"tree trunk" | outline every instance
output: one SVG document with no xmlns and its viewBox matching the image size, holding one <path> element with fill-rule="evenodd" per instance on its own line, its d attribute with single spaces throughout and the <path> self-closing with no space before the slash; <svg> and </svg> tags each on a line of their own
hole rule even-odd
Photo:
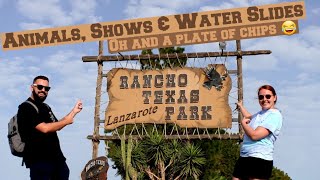
<svg viewBox="0 0 320 180">
<path fill-rule="evenodd" d="M 145 171 L 148 175 L 150 179 L 151 180 L 155 180 L 155 177 L 157 179 L 161 179 L 159 178 L 154 174 L 152 173 L 149 167 L 144 169 L 146 170 Z"/>
<path fill-rule="evenodd" d="M 160 168 L 161 178 L 163 180 L 165 180 L 165 165 L 163 161 L 160 161 L 159 164 Z"/>
</svg>

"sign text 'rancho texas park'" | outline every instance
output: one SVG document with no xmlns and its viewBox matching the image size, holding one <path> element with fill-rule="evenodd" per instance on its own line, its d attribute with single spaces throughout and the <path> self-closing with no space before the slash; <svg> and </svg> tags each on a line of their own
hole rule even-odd
<svg viewBox="0 0 320 180">
<path fill-rule="evenodd" d="M 181 127 L 217 128 L 215 127 L 226 128 L 231 127 L 232 116 L 228 101 L 228 97 L 231 87 L 231 80 L 224 65 L 220 64 L 213 64 L 208 67 L 203 69 L 199 68 L 169 68 L 161 70 L 144 70 L 146 71 L 137 70 L 116 68 L 111 70 L 108 74 L 108 92 L 110 101 L 105 114 L 105 129 L 114 129 L 125 124 L 144 123 L 154 123 L 158 124 L 175 123 Z"/>
</svg>

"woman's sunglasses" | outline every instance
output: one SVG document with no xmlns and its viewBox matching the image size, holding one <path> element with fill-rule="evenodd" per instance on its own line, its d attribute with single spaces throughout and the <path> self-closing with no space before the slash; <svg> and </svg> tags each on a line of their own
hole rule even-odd
<svg viewBox="0 0 320 180">
<path fill-rule="evenodd" d="M 268 94 L 266 95 L 259 95 L 258 98 L 259 100 L 263 100 L 264 98 L 264 97 L 269 100 L 272 96 L 273 95 Z"/>
<path fill-rule="evenodd" d="M 40 85 L 36 84 L 33 84 L 34 87 L 37 87 L 38 90 L 42 90 L 44 87 L 45 91 L 49 92 L 47 91 L 49 91 L 51 87 L 47 86 Z"/>
</svg>

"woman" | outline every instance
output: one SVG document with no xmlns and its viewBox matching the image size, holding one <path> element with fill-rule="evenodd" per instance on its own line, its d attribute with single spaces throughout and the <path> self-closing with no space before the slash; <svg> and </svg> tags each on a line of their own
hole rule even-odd
<svg viewBox="0 0 320 180">
<path fill-rule="evenodd" d="M 271 176 L 273 165 L 273 157 L 274 143 L 279 135 L 282 124 L 282 116 L 279 110 L 275 108 L 277 97 L 276 93 L 273 87 L 269 85 L 263 85 L 258 90 L 258 95 L 259 103 L 262 109 L 258 112 L 252 116 L 244 107 L 242 101 L 238 102 L 237 105 L 244 118 L 241 122 L 244 132 L 245 132 L 243 142 L 241 146 L 240 153 L 240 157 L 237 162 L 234 169 L 233 176 L 233 180 L 244 180 L 248 179 L 253 180 L 265 179 L 269 179 Z"/>
</svg>

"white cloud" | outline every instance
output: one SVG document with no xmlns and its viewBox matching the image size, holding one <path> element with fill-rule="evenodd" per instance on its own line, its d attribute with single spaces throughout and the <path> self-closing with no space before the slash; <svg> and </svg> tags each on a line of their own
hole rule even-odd
<svg viewBox="0 0 320 180">
<path fill-rule="evenodd" d="M 20 22 L 20 27 L 23 29 L 28 30 L 39 29 L 50 28 L 50 25 L 48 25 L 41 23 L 30 23 L 22 22 L 21 24 Z"/>
<path fill-rule="evenodd" d="M 94 15 L 98 4 L 97 3 L 95 0 L 70 0 L 71 8 L 72 6 L 72 12 L 71 10 L 70 15 L 75 23 L 76 22 L 84 21 L 88 23 L 92 23 L 101 21 L 101 17 L 99 17 Z"/>
<path fill-rule="evenodd" d="M 32 22 L 27 22 L 21 23 L 22 28 L 26 28 L 30 29 L 32 27 L 43 27 L 62 26 L 75 24 L 80 22 L 89 23 L 101 21 L 101 17 L 95 16 L 95 10 L 97 5 L 95 0 L 83 0 L 69 1 L 70 5 L 70 9 L 66 9 L 64 4 L 62 4 L 67 2 L 62 2 L 58 0 L 49 0 L 45 1 L 45 3 L 41 0 L 17 0 L 17 7 L 18 11 Z"/>
<path fill-rule="evenodd" d="M 161 7 L 149 6 L 143 5 L 145 6 L 128 5 L 124 11 L 125 14 L 128 19 L 146 17 L 150 17 L 163 15 L 176 14 L 175 10 L 163 8 Z"/>
<path fill-rule="evenodd" d="M 319 37 L 318 32 L 320 32 L 320 26 L 311 25 L 301 29 L 300 32 L 301 30 L 300 34 L 302 39 L 310 43 L 311 45 L 309 46 L 318 46 L 319 48 L 320 44 L 320 35 Z"/>
<path fill-rule="evenodd" d="M 174 9 L 178 10 L 179 9 L 183 9 L 197 6 L 198 5 L 205 2 L 205 1 L 191 0 L 186 1 L 184 0 L 176 0 L 168 2 L 167 3 L 162 0 L 151 0 L 153 1 L 147 0 L 142 0 L 138 1 L 132 1 L 132 4 L 136 5 L 145 6 L 152 6 L 165 8 L 170 9 Z"/>
<path fill-rule="evenodd" d="M 242 8 L 240 7 L 245 7 L 249 6 L 249 4 L 248 0 L 231 0 L 232 4 L 233 4 L 237 7 Z"/>
<path fill-rule="evenodd" d="M 235 7 L 235 5 L 231 3 L 227 2 L 223 2 L 223 3 L 217 6 L 202 6 L 199 11 L 211 11 L 225 9 L 230 9 Z"/>
<path fill-rule="evenodd" d="M 203 1 L 195 0 L 191 0 L 187 1 L 183 0 L 178 0 L 168 3 L 168 7 L 174 6 L 176 10 L 177 9 L 181 9 L 180 8 L 182 9 L 191 8 L 201 5 L 203 3 L 209 3 L 212 1 L 208 0 L 201 0 Z M 162 2 L 161 0 L 159 1 Z"/>
<path fill-rule="evenodd" d="M 0 107 L 10 107 L 10 106 L 15 104 L 15 101 L 11 101 L 13 100 L 5 97 L 13 97 L 20 93 L 18 92 L 25 92 L 28 88 L 31 83 L 32 78 L 34 78 L 30 76 L 30 74 L 38 70 L 38 68 L 33 66 L 28 66 L 26 62 L 29 61 L 29 62 L 33 62 L 35 61 L 35 57 L 31 56 L 27 56 L 23 58 L 24 59 L 18 57 L 10 59 L 4 59 L 0 61 L 0 69 L 2 69 L 0 72 L 0 87 L 4 87 L 5 88 L 1 90 L 1 95 L 0 95 L 3 100 L 1 104 L 0 102 Z"/>
<path fill-rule="evenodd" d="M 278 65 L 278 61 L 279 61 L 276 57 L 271 54 L 272 55 L 265 55 L 247 56 L 243 57 L 243 69 L 244 71 L 249 70 L 256 71 L 260 72 L 259 71 L 268 69 L 270 72 L 279 70 Z"/>
<path fill-rule="evenodd" d="M 297 80 L 300 81 L 310 81 L 308 80 L 312 79 L 312 75 L 311 77 L 312 74 L 305 72 L 303 72 L 297 75 Z"/>
<path fill-rule="evenodd" d="M 298 119 L 303 119 L 307 118 L 309 121 L 316 122 L 316 120 L 311 117 L 318 117 L 318 111 L 320 104 L 320 97 L 317 96 L 320 85 L 318 77 L 309 79 L 308 81 L 301 80 L 289 81 L 283 81 L 279 93 L 282 97 L 281 103 L 287 105 L 286 113 L 291 112 L 288 115 L 298 120 L 293 123 L 304 124 L 304 122 Z"/>
<path fill-rule="evenodd" d="M 2 92 L 0 97 L 13 96 L 20 93 L 18 92 L 24 92 L 26 97 L 30 95 L 29 85 L 31 84 L 34 77 L 38 75 L 45 75 L 49 77 L 52 88 L 49 93 L 48 100 L 54 103 L 60 104 L 59 109 L 64 111 L 65 107 L 71 108 L 72 104 L 79 98 L 92 104 L 92 99 L 94 99 L 96 82 L 96 74 L 92 74 L 95 70 L 96 67 L 94 63 L 83 63 L 81 60 L 81 54 L 74 51 L 59 51 L 54 54 L 49 54 L 44 58 L 29 56 L 23 58 L 17 58 L 10 60 L 2 60 L 0 67 L 2 70 L 0 73 L 0 87 L 7 87 Z M 10 97 L 6 100 L 12 105 L 18 103 L 14 101 L 10 101 Z M 8 103 L 1 103 L 0 106 L 8 106 Z M 55 97 L 60 97 L 51 99 L 51 93 Z M 89 71 L 92 76 L 87 76 Z M 86 95 L 82 94 L 87 91 Z"/>
<path fill-rule="evenodd" d="M 200 7 L 200 10 L 198 11 L 209 11 L 226 9 L 239 8 L 251 6 L 256 6 L 270 4 L 278 3 L 280 1 L 278 0 L 232 0 L 225 2 L 227 1 L 216 3 L 215 1 L 214 5 L 207 5 Z"/>
<path fill-rule="evenodd" d="M 204 3 L 203 2 L 196 0 L 187 0 L 189 1 L 180 0 L 170 1 L 170 3 L 166 2 L 162 0 L 155 0 L 151 1 L 147 0 L 130 0 L 128 4 L 124 11 L 126 17 L 131 19 L 132 18 L 149 17 L 167 15 L 177 14 L 182 11 L 186 10 L 186 9 L 194 7 L 202 3 Z"/>
<path fill-rule="evenodd" d="M 280 3 L 279 0 L 252 0 L 251 4 L 250 2 L 251 5 L 249 6 L 256 5 L 262 5 L 271 4 Z"/>
<path fill-rule="evenodd" d="M 49 23 L 53 25 L 53 26 L 64 25 L 68 25 L 72 23 L 72 18 L 66 14 L 63 10 L 59 0 L 48 0 L 44 2 L 41 0 L 18 0 L 17 3 L 17 8 L 20 13 L 28 18 L 33 21 L 35 21 L 41 23 Z"/>
<path fill-rule="evenodd" d="M 311 10 L 312 13 L 316 15 L 319 15 L 320 13 L 320 8 L 315 8 Z"/>
<path fill-rule="evenodd" d="M 273 37 L 263 38 L 258 40 L 251 46 L 245 49 L 251 50 L 266 49 L 271 50 L 274 57 L 278 59 L 279 62 L 286 62 L 291 65 L 293 65 L 301 69 L 305 70 L 309 72 L 317 72 L 320 67 L 320 62 L 317 60 L 320 55 L 320 51 L 316 50 L 320 48 L 318 46 L 314 46 L 304 39 L 303 39 L 298 35 L 293 36 L 285 36 Z"/>
</svg>

